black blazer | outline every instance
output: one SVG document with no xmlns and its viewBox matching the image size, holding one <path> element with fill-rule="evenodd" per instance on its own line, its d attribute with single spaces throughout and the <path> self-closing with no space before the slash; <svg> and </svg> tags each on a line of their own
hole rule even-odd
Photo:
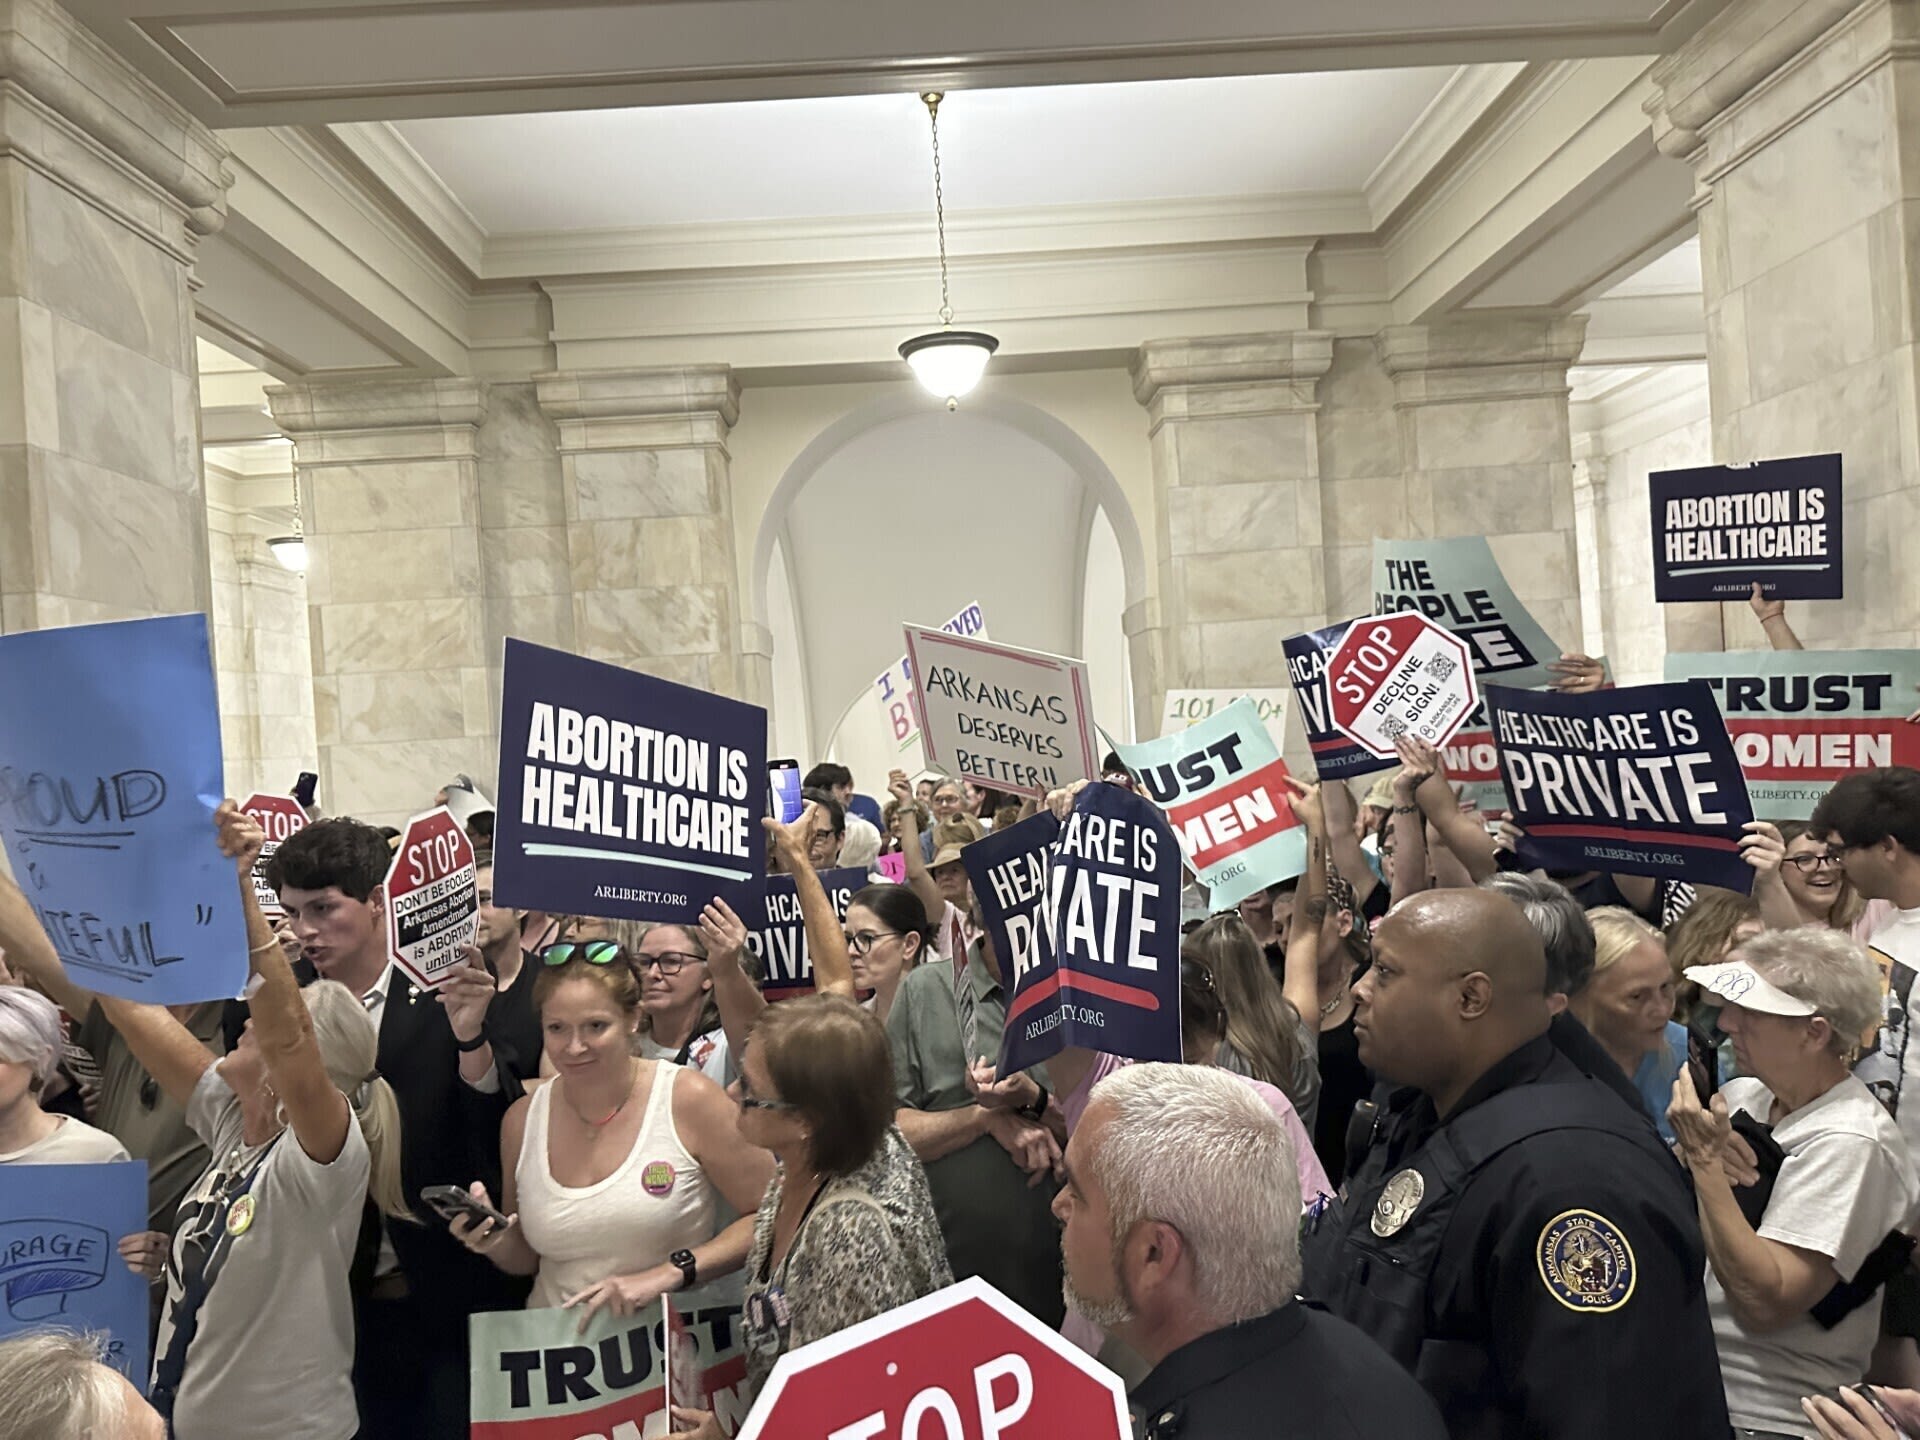
<svg viewBox="0 0 1920 1440">
<path fill-rule="evenodd" d="M 419 1223 L 389 1221 L 387 1228 L 412 1294 L 440 1313 L 466 1315 L 478 1310 L 520 1308 L 531 1284 L 526 1278 L 505 1275 L 486 1258 L 470 1252 L 453 1238 L 445 1222 L 419 1200 L 423 1188 L 444 1184 L 465 1187 L 479 1179 L 498 1204 L 501 1194 L 500 1135 L 504 1113 L 522 1093 L 510 1048 L 498 1037 L 490 1014 L 488 1030 L 503 1083 L 500 1091 L 488 1095 L 463 1082 L 459 1074 L 459 1053 L 443 1008 L 432 993 L 419 990 L 397 969 L 390 976 L 380 1027 L 376 1065 L 396 1093 L 402 1124 L 402 1172 L 406 1198 Z"/>
</svg>

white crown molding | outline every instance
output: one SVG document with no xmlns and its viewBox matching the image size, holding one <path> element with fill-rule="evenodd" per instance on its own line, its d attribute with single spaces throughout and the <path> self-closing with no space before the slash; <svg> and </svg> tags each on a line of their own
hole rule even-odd
<svg viewBox="0 0 1920 1440">
<path fill-rule="evenodd" d="M 1688 425 L 1710 419 L 1710 397 L 1705 364 L 1657 365 L 1590 400 L 1575 402 L 1570 408 L 1571 425 L 1576 434 L 1588 436 L 1586 444 L 1590 454 L 1605 457 L 1665 436 Z"/>
<path fill-rule="evenodd" d="M 390 122 L 380 121 L 333 124 L 326 129 L 352 155 L 477 278 L 482 273 L 488 232 L 447 184 Z"/>
<path fill-rule="evenodd" d="M 486 239 L 481 276 L 486 280 L 829 265 L 928 260 L 934 253 L 934 227 L 931 212 L 903 214 L 647 226 L 615 229 L 502 233 Z M 1355 190 L 1242 197 L 1214 197 L 978 211 L 948 217 L 949 249 L 958 257 L 1206 246 L 1369 232 L 1373 226 L 1365 197 Z"/>
<path fill-rule="evenodd" d="M 1707 357 L 1703 296 L 1699 291 L 1604 297 L 1590 302 L 1581 312 L 1590 317 L 1587 341 L 1579 362 L 1583 365 L 1658 365 L 1679 362 L 1704 362 Z"/>
<path fill-rule="evenodd" d="M 1371 231 L 1381 229 L 1455 148 L 1529 68 L 1522 61 L 1501 64 L 1473 65 L 1459 67 L 1362 185 L 1369 211 Z"/>
</svg>

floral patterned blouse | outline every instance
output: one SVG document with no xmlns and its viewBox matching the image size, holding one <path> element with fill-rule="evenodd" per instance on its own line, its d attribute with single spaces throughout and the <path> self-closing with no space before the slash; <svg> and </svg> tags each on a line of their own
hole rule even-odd
<svg viewBox="0 0 1920 1440">
<path fill-rule="evenodd" d="M 745 1273 L 746 1303 L 744 1314 L 750 1395 L 757 1395 L 780 1355 L 950 1285 L 952 1276 L 923 1168 L 896 1126 L 890 1125 L 872 1159 L 851 1174 L 827 1182 L 781 1264 L 770 1267 L 774 1225 L 783 1193 L 784 1170 L 777 1166 L 759 1209 Z"/>
</svg>

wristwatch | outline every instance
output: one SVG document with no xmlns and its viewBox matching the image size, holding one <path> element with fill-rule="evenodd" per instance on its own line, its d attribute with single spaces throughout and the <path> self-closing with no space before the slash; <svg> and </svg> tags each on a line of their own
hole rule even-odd
<svg viewBox="0 0 1920 1440">
<path fill-rule="evenodd" d="M 1042 1121 L 1049 1103 L 1049 1093 L 1044 1086 L 1039 1086 L 1036 1081 L 1038 1092 L 1037 1100 L 1021 1108 L 1018 1113 L 1037 1122 Z"/>
<path fill-rule="evenodd" d="M 698 1267 L 696 1257 L 690 1249 L 680 1249 L 670 1254 L 669 1262 L 680 1269 L 683 1277 L 682 1290 L 694 1289 L 698 1282 Z"/>
</svg>

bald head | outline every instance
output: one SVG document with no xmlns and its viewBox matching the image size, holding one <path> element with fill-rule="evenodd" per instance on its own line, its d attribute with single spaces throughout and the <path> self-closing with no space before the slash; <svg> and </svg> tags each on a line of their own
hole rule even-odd
<svg viewBox="0 0 1920 1440">
<path fill-rule="evenodd" d="M 1517 905 L 1492 891 L 1462 888 L 1426 891 L 1394 907 L 1374 936 L 1375 963 L 1355 986 L 1355 1024 L 1362 1062 L 1385 1079 L 1423 1089 L 1446 1111 L 1479 1075 L 1523 1044 L 1546 1031 L 1550 1019 L 1544 989 L 1546 963 L 1542 939 Z"/>
<path fill-rule="evenodd" d="M 1497 1002 L 1522 998 L 1535 1002 L 1543 994 L 1546 969 L 1544 943 L 1519 906 L 1499 893 L 1468 887 L 1425 891 L 1400 904 L 1383 924 L 1406 925 L 1412 946 L 1453 972 L 1477 971 L 1488 976 Z"/>
</svg>

